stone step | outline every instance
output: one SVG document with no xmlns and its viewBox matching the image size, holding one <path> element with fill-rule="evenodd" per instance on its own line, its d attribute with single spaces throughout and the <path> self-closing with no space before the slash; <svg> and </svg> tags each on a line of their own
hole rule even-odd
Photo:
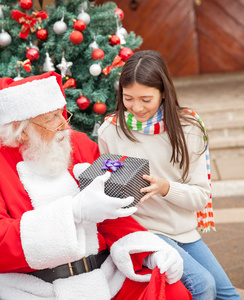
<svg viewBox="0 0 244 300">
<path fill-rule="evenodd" d="M 241 295 L 242 299 L 244 299 L 244 289 L 240 289 L 236 288 L 237 292 Z"/>
<path fill-rule="evenodd" d="M 233 111 L 223 112 L 225 111 L 215 111 L 206 114 L 204 113 L 199 114 L 204 123 L 205 124 L 208 131 L 210 130 L 229 129 L 236 129 L 243 128 L 244 130 L 244 107 L 243 110 Z"/>
<path fill-rule="evenodd" d="M 207 132 L 209 136 L 209 142 L 211 147 L 216 148 L 223 148 L 244 147 L 244 106 L 240 105 L 238 110 L 226 111 L 218 111 L 214 110 L 208 113 L 204 112 L 200 112 L 200 115 L 205 125 Z"/>
<path fill-rule="evenodd" d="M 212 149 L 230 148 L 228 149 L 244 147 L 244 136 L 243 131 L 244 133 L 244 127 L 240 129 L 231 130 L 227 129 L 211 131 L 207 130 L 209 139 L 209 145 L 211 149 Z"/>
<path fill-rule="evenodd" d="M 174 83 L 176 87 L 189 87 L 202 85 L 209 86 L 216 86 L 220 84 L 221 85 L 225 84 L 227 87 L 229 83 L 238 82 L 243 82 L 244 78 L 244 71 L 238 71 L 236 72 L 220 73 L 202 74 L 198 75 L 188 76 L 177 77 L 173 78 Z"/>
<path fill-rule="evenodd" d="M 186 106 L 196 111 L 203 121 L 206 127 L 209 138 L 210 149 L 222 149 L 228 148 L 232 149 L 236 148 L 244 147 L 244 72 L 235 72 L 237 73 L 215 74 L 176 78 L 174 82 L 178 96 L 179 101 L 181 106 Z"/>
<path fill-rule="evenodd" d="M 198 101 L 195 102 L 194 105 L 195 110 L 197 110 L 198 114 L 211 114 L 217 112 L 224 112 L 243 111 L 244 109 L 244 99 L 238 99 L 240 100 L 234 99 L 232 100 L 234 101 L 229 101 L 229 100 L 222 103 L 224 101 L 216 101 L 216 102 L 211 104 L 211 106 L 209 105 L 207 105 Z"/>
<path fill-rule="evenodd" d="M 244 71 L 239 72 L 222 74 L 208 74 L 197 76 L 182 77 L 173 79 L 178 97 L 179 102 L 181 106 L 185 106 L 194 110 L 197 112 L 205 124 L 209 138 L 210 157 L 211 167 L 211 174 L 212 182 L 223 182 L 240 180 L 244 181 Z"/>
<path fill-rule="evenodd" d="M 202 114 L 210 114 L 217 112 L 223 112 L 244 111 L 244 71 L 240 72 L 221 74 L 207 74 L 196 76 L 192 76 L 176 78 L 173 79 L 178 97 L 180 105 L 194 109 L 202 118 Z"/>
<path fill-rule="evenodd" d="M 214 148 L 209 147 L 210 149 L 210 158 L 211 174 L 212 180 L 220 181 L 227 180 L 244 180 L 244 147 L 236 148 Z"/>
</svg>

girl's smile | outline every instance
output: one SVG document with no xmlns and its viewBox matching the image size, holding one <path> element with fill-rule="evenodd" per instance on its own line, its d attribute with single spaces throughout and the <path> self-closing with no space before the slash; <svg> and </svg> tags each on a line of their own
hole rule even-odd
<svg viewBox="0 0 244 300">
<path fill-rule="evenodd" d="M 145 122 L 153 116 L 154 116 L 162 102 L 162 93 L 157 89 L 153 87 L 142 85 L 138 83 L 135 83 L 131 85 L 123 88 L 123 101 L 124 105 L 129 112 L 134 115 L 136 119 L 140 122 Z"/>
</svg>

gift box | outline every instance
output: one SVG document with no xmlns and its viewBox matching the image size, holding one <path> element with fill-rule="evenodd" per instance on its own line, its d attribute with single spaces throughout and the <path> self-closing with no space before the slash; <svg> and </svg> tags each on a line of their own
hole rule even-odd
<svg viewBox="0 0 244 300">
<path fill-rule="evenodd" d="M 146 159 L 124 156 L 112 154 L 102 154 L 99 158 L 82 173 L 79 177 L 80 190 L 82 190 L 94 180 L 98 176 L 103 175 L 107 171 L 111 172 L 111 176 L 105 183 L 105 194 L 114 197 L 121 198 L 125 198 L 131 196 L 135 197 L 133 203 L 128 206 L 129 207 L 136 205 L 138 203 L 145 193 L 140 193 L 141 188 L 149 186 L 149 182 L 143 179 L 141 176 L 145 174 L 150 175 L 149 166 L 149 161 Z"/>
</svg>

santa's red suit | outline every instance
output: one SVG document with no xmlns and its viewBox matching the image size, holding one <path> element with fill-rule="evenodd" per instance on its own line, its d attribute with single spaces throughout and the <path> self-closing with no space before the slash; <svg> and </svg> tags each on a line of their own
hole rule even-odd
<svg viewBox="0 0 244 300">
<path fill-rule="evenodd" d="M 89 139 L 82 133 L 72 131 L 71 137 L 73 153 L 73 164 L 70 170 L 55 178 L 40 175 L 31 163 L 23 160 L 18 148 L 0 147 L 0 154 L 0 285 L 0 300 L 30 300 L 45 299 L 52 300 L 56 299 L 63 300 L 87 299 L 91 300 L 128 299 L 191 299 L 190 294 L 180 282 L 170 285 L 165 284 L 164 277 L 155 267 L 151 278 L 151 270 L 142 267 L 142 259 L 152 251 L 162 250 L 161 240 L 143 228 L 130 217 L 113 220 L 107 220 L 97 225 L 92 223 L 81 222 L 75 225 L 71 203 L 71 198 L 79 192 L 78 183 L 74 177 L 72 172 L 74 164 L 87 162 L 92 163 L 99 155 L 97 145 Z M 56 280 L 52 283 L 46 282 L 32 275 L 25 273 L 47 268 L 51 268 L 95 254 L 106 248 L 110 248 L 110 254 L 100 268 L 87 273 Z"/>
</svg>

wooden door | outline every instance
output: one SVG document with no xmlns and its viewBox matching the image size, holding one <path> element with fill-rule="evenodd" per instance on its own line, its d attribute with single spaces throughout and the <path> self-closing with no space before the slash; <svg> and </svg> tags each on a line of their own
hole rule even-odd
<svg viewBox="0 0 244 300">
<path fill-rule="evenodd" d="M 218 72 L 229 71 L 244 70 L 244 0 L 237 0 L 233 1 L 229 0 L 202 0 L 199 6 L 195 5 L 196 17 L 196 30 L 198 35 L 199 51 L 199 69 L 200 73 Z"/>
<path fill-rule="evenodd" d="M 172 75 L 177 76 L 197 74 L 201 73 L 220 72 L 243 70 L 244 66 L 244 0 L 182 0 L 178 1 L 174 0 L 115 0 L 116 5 L 123 10 L 125 14 L 125 18 L 122 22 L 124 27 L 129 31 L 133 31 L 138 35 L 142 36 L 143 43 L 139 50 L 148 49 L 158 50 L 167 60 Z M 106 0 L 96 0 L 97 5 L 106 2 Z M 131 4 L 137 3 L 137 9 L 133 10 Z"/>
<path fill-rule="evenodd" d="M 125 16 L 122 22 L 127 31 L 134 31 L 136 35 L 140 35 L 143 39 L 143 43 L 139 50 L 145 50 L 149 49 L 159 51 L 167 60 L 171 73 L 178 76 L 188 74 L 199 74 L 198 47 L 197 35 L 195 29 L 195 17 L 192 0 L 134 0 L 138 5 L 136 10 L 131 10 L 131 0 L 116 0 L 114 1 L 124 12 Z M 104 0 L 97 0 L 96 3 L 104 3 Z"/>
</svg>

